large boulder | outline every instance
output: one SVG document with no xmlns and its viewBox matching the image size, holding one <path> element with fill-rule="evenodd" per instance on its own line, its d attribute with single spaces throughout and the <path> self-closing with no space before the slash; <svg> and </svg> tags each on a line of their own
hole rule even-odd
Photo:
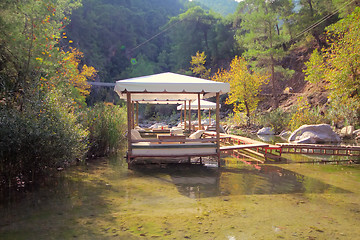
<svg viewBox="0 0 360 240">
<path fill-rule="evenodd" d="M 261 129 L 257 132 L 257 135 L 274 135 L 274 130 L 273 132 L 272 128 L 268 127 L 265 127 Z"/>
<path fill-rule="evenodd" d="M 304 143 L 308 143 L 312 144 L 317 143 L 325 143 L 329 142 L 338 143 L 341 141 L 340 137 L 333 131 L 330 125 L 326 124 L 319 124 L 317 125 L 304 125 L 299 128 L 293 132 L 290 136 L 288 140 L 289 142 Z"/>
</svg>

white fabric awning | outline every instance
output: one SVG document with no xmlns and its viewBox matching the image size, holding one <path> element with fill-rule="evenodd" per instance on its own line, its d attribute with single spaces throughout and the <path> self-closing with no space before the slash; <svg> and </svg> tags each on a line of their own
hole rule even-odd
<svg viewBox="0 0 360 240">
<path fill-rule="evenodd" d="M 127 92 L 131 93 L 131 101 L 160 101 L 175 101 L 193 100 L 197 99 L 197 94 L 200 93 L 200 99 L 207 98 L 217 95 L 216 93 L 224 94 L 230 91 L 230 85 L 227 83 L 217 82 L 194 77 L 177 74 L 168 72 L 169 73 L 164 73 L 141 77 L 122 80 L 116 82 L 114 90 L 117 92 L 121 99 L 126 99 L 126 94 Z"/>
<path fill-rule="evenodd" d="M 204 100 L 200 100 L 200 108 L 201 110 L 216 109 L 216 103 Z M 190 104 L 191 108 L 191 110 L 198 110 L 198 101 L 196 100 Z M 184 108 L 184 104 L 177 106 L 177 110 L 183 110 Z M 186 107 L 188 111 L 189 107 L 188 104 Z M 221 107 L 220 105 L 219 107 Z"/>
</svg>

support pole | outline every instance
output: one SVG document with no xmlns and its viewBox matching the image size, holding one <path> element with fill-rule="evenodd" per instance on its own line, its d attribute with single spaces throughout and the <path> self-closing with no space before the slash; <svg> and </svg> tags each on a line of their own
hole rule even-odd
<svg viewBox="0 0 360 240">
<path fill-rule="evenodd" d="M 218 167 L 220 167 L 220 114 L 219 101 L 220 95 L 218 91 L 216 94 L 216 133 L 217 151 L 218 163 Z"/>
<path fill-rule="evenodd" d="M 134 115 L 135 113 L 134 108 L 134 104 L 135 106 L 134 102 L 131 102 L 131 115 L 132 119 L 131 124 L 133 130 L 135 127 L 135 123 L 134 118 L 135 120 Z"/>
<path fill-rule="evenodd" d="M 188 121 L 189 129 L 190 134 L 192 132 L 191 127 L 192 127 L 191 124 L 191 100 L 189 100 L 189 115 L 188 119 L 189 123 Z"/>
<path fill-rule="evenodd" d="M 137 100 L 136 105 L 136 126 L 139 126 L 139 103 Z"/>
<path fill-rule="evenodd" d="M 183 121 L 183 108 L 182 106 L 180 113 L 180 127 L 182 125 Z"/>
<path fill-rule="evenodd" d="M 184 101 L 184 129 L 185 131 L 187 126 L 186 121 L 187 107 L 186 101 Z"/>
<path fill-rule="evenodd" d="M 209 122 L 208 126 L 210 127 L 211 123 L 211 108 L 209 108 Z"/>
<path fill-rule="evenodd" d="M 131 138 L 131 105 L 131 95 L 128 91 L 127 93 L 127 126 L 128 135 L 127 133 L 128 147 L 128 151 L 127 158 L 129 165 L 130 163 L 131 155 L 132 155 Z"/>
<path fill-rule="evenodd" d="M 201 130 L 202 130 L 201 121 L 201 117 L 200 102 L 200 93 L 198 93 L 198 129 Z"/>
</svg>

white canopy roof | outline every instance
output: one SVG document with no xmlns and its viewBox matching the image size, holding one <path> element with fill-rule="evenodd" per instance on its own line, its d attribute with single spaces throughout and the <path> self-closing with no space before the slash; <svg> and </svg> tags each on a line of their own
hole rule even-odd
<svg viewBox="0 0 360 240">
<path fill-rule="evenodd" d="M 217 82 L 189 76 L 187 76 L 168 72 L 164 73 L 134 78 L 116 81 L 114 90 L 117 92 L 121 99 L 126 99 L 126 93 L 130 91 L 132 101 L 146 102 L 153 101 L 163 102 L 164 101 L 175 101 L 193 100 L 197 99 L 197 94 L 200 93 L 200 99 L 211 97 L 216 95 L 216 93 L 224 94 L 230 91 L 230 85 L 227 83 Z"/>
<path fill-rule="evenodd" d="M 201 110 L 216 109 L 216 103 L 215 103 L 208 101 L 204 100 L 200 100 L 200 108 Z M 197 110 L 198 108 L 198 101 L 196 100 L 192 102 L 190 106 L 191 106 L 191 110 Z M 177 110 L 183 110 L 184 108 L 184 104 L 177 106 Z M 188 109 L 189 107 L 187 104 L 186 108 Z"/>
</svg>

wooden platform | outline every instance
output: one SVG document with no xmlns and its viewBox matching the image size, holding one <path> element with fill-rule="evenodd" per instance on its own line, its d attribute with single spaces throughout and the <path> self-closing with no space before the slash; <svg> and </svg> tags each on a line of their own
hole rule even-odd
<svg viewBox="0 0 360 240">
<path fill-rule="evenodd" d="M 283 153 L 292 154 L 299 154 L 320 155 L 345 156 L 360 156 L 360 146 L 356 146 L 334 145 L 310 144 L 303 144 L 281 143 L 277 143 L 277 145 L 281 147 Z"/>
<path fill-rule="evenodd" d="M 282 150 L 281 146 L 265 143 L 252 139 L 240 136 L 228 134 L 220 133 L 220 141 L 225 145 L 230 145 L 228 146 L 224 146 L 220 148 L 220 151 L 229 151 L 238 149 L 239 150 L 244 150 L 259 157 L 270 158 L 276 159 L 281 157 Z M 216 135 L 216 133 L 211 131 L 206 131 L 204 134 L 209 137 L 212 137 Z"/>
<path fill-rule="evenodd" d="M 268 144 L 262 143 L 264 144 L 243 144 L 239 145 L 227 146 L 220 147 L 220 150 L 223 151 L 232 150 L 243 149 L 260 148 L 267 147 L 270 145 Z"/>
</svg>

